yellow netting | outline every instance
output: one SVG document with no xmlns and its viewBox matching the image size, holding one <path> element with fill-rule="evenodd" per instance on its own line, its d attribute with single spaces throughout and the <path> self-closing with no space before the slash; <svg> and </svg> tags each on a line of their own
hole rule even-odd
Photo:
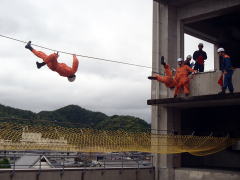
<svg viewBox="0 0 240 180">
<path fill-rule="evenodd" d="M 141 132 L 111 131 L 87 129 L 76 128 L 43 123 L 24 123 L 0 122 L 0 150 L 50 150 L 65 151 L 88 152 L 112 152 L 135 151 L 168 154 L 188 152 L 194 155 L 201 156 L 215 153 L 221 151 L 235 143 L 237 139 L 233 139 L 226 137 L 199 136 L 185 135 L 174 135 L 152 134 L 149 132 Z"/>
</svg>

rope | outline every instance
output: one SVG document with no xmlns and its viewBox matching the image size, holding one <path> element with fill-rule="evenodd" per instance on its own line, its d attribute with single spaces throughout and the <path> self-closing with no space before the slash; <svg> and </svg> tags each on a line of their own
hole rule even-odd
<svg viewBox="0 0 240 180">
<path fill-rule="evenodd" d="M 48 150 L 57 151 L 80 152 L 126 152 L 133 151 L 164 154 L 189 153 L 196 156 L 203 156 L 215 153 L 221 151 L 234 144 L 240 139 L 238 138 L 230 138 L 229 136 L 223 137 L 203 136 L 185 135 L 155 134 L 148 132 L 132 132 L 124 130 L 99 130 L 88 128 L 84 128 L 61 126 L 56 124 L 41 122 L 37 123 L 33 121 L 23 122 L 10 121 L 12 122 L 0 122 L 0 149 L 5 151 L 30 150 Z"/>
<path fill-rule="evenodd" d="M 114 60 L 102 58 L 90 56 L 80 54 L 72 53 L 64 51 L 53 49 L 46 47 L 35 44 L 31 44 L 34 46 L 44 49 L 52 51 L 57 52 L 64 54 L 72 55 L 75 54 L 77 56 L 85 58 L 97 60 L 102 61 L 115 63 L 128 65 L 138 67 L 152 69 L 152 67 L 143 65 L 136 64 L 125 62 Z M 0 38 L 1 37 L 15 41 L 17 41 L 25 44 L 28 42 L 26 41 L 25 41 L 11 37 L 3 35 L 0 34 Z"/>
</svg>

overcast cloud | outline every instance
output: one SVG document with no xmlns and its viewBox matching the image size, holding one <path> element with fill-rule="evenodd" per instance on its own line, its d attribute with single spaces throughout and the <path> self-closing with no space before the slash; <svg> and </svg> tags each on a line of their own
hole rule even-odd
<svg viewBox="0 0 240 180">
<path fill-rule="evenodd" d="M 123 0 L 119 1 L 107 0 L 67 0 L 43 0 L 39 1 L 27 0 L 1 0 L 0 13 L 0 34 L 11 36 L 27 41 L 31 39 L 33 43 L 49 47 L 55 49 L 86 55 L 93 56 L 151 66 L 152 56 L 152 0 Z M 79 70 L 77 74 L 77 80 L 73 83 L 69 83 L 66 78 L 61 77 L 47 68 L 37 69 L 35 63 L 39 59 L 24 48 L 24 44 L 1 38 L 0 49 L 1 70 L 0 73 L 0 103 L 6 105 L 37 112 L 44 110 L 53 110 L 71 104 L 75 104 L 93 111 L 100 111 L 110 115 L 116 114 L 123 115 L 133 115 L 144 119 L 150 123 L 150 107 L 145 103 L 150 97 L 150 82 L 146 77 L 152 73 L 150 69 L 141 68 L 80 58 Z M 206 70 L 210 70 L 214 69 L 213 62 L 213 45 L 187 35 L 185 35 L 185 56 L 194 52 L 197 48 L 198 42 L 204 42 L 204 48 L 209 57 L 206 63 Z M 71 65 L 72 59 L 71 55 L 60 54 L 59 61 Z M 44 50 L 48 54 L 53 52 Z"/>
<path fill-rule="evenodd" d="M 151 66 L 152 49 L 152 1 L 146 0 L 123 0 L 119 1 L 107 0 L 67 0 L 43 0 L 39 1 L 25 0 L 1 0 L 0 13 L 0 34 L 4 34 L 25 40 L 32 40 L 33 43 L 46 46 L 51 48 L 105 58 L 114 59 L 127 62 Z M 0 49 L 1 68 L 0 75 L 0 103 L 6 105 L 37 112 L 44 110 L 53 110 L 71 104 L 75 104 L 94 111 L 101 111 L 109 115 L 117 114 L 138 116 L 150 122 L 150 107 L 146 105 L 146 101 L 150 98 L 150 82 L 147 78 L 151 71 L 147 69 L 109 63 L 87 59 L 79 58 L 80 62 L 76 81 L 73 83 L 69 83 L 66 78 L 60 77 L 57 73 L 50 71 L 47 67 L 37 70 L 35 63 L 37 58 L 24 48 L 24 44 L 1 38 Z M 71 66 L 72 61 L 72 57 L 68 55 L 60 54 L 59 61 L 64 62 Z M 52 52 L 43 50 L 47 53 Z"/>
</svg>

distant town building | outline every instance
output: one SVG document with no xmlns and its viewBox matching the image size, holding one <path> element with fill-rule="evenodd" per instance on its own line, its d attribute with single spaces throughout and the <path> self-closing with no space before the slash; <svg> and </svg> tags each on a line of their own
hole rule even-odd
<svg viewBox="0 0 240 180">
<path fill-rule="evenodd" d="M 15 166 L 14 164 L 12 165 L 12 169 L 14 165 L 16 170 L 17 169 L 30 169 L 28 168 L 40 169 L 38 168 L 45 169 L 54 168 L 54 167 L 47 158 L 48 157 L 37 155 L 25 155 L 21 157 L 15 162 Z"/>
</svg>

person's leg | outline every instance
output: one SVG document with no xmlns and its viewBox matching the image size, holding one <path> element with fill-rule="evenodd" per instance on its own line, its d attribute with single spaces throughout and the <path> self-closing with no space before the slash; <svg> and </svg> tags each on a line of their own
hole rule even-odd
<svg viewBox="0 0 240 180">
<path fill-rule="evenodd" d="M 228 86 L 228 80 L 229 82 L 228 74 L 226 74 L 222 77 L 224 78 L 222 89 L 222 93 L 221 91 L 220 94 L 225 94 L 226 90 Z"/>
<path fill-rule="evenodd" d="M 185 79 L 184 82 L 184 87 L 183 85 L 184 93 L 187 97 L 190 93 L 189 85 L 190 81 L 189 79 Z"/>
<path fill-rule="evenodd" d="M 194 70 L 198 71 L 199 69 L 199 64 L 196 62 L 194 66 Z"/>
<path fill-rule="evenodd" d="M 40 51 L 36 51 L 34 48 L 32 51 L 34 55 L 35 55 L 43 60 L 43 61 L 42 63 L 36 62 L 37 68 L 39 69 L 43 66 L 47 64 L 44 62 L 44 60 L 48 57 L 45 53 L 44 53 Z"/>
<path fill-rule="evenodd" d="M 229 73 L 228 77 L 229 75 L 228 80 L 228 88 L 231 94 L 232 93 L 234 92 L 234 90 L 232 82 L 232 75 L 234 74 L 230 73 Z"/>
<path fill-rule="evenodd" d="M 42 59 L 42 60 L 46 59 L 47 55 L 41 51 L 38 51 L 34 49 L 32 51 L 34 55 Z"/>
<path fill-rule="evenodd" d="M 180 91 L 183 86 L 181 80 L 179 80 L 179 81 L 176 85 L 174 95 L 174 97 L 178 97 L 177 96 L 180 92 Z"/>
<path fill-rule="evenodd" d="M 44 60 L 47 56 L 46 54 L 40 51 L 36 51 L 36 50 L 32 48 L 31 43 L 31 41 L 29 41 L 25 47 L 25 48 L 30 50 L 33 54 L 40 58 Z M 36 62 L 37 68 L 39 69 L 43 66 L 47 64 L 45 62 L 42 62 L 42 63 Z"/>
<path fill-rule="evenodd" d="M 33 48 L 32 49 L 31 42 L 30 40 L 25 47 L 25 48 L 30 50 L 33 54 L 40 58 L 44 60 L 47 56 L 46 54 L 40 51 L 38 51 Z"/>
<path fill-rule="evenodd" d="M 160 82 L 162 83 L 166 83 L 166 77 L 164 76 L 156 75 L 156 79 Z"/>
<path fill-rule="evenodd" d="M 165 64 L 164 67 L 166 76 L 172 77 L 172 72 L 169 65 L 167 64 Z"/>
<path fill-rule="evenodd" d="M 177 97 L 178 93 L 179 95 L 180 86 L 177 85 L 175 88 L 174 97 Z"/>
<path fill-rule="evenodd" d="M 199 68 L 199 72 L 204 72 L 204 65 L 203 64 L 199 64 L 198 66 Z"/>
</svg>

